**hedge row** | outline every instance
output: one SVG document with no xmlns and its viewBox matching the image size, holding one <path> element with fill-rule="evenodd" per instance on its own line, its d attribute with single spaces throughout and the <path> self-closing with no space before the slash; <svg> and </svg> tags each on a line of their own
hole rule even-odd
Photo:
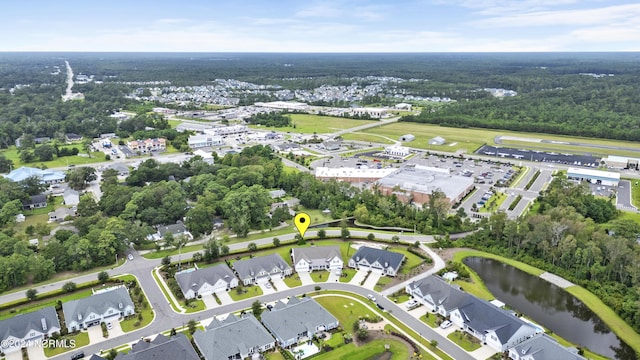
<svg viewBox="0 0 640 360">
<path fill-rule="evenodd" d="M 525 187 L 525 190 L 529 190 L 534 183 L 537 179 L 540 174 L 540 170 L 536 170 L 536 172 L 529 182 L 527 184 Z"/>
<path fill-rule="evenodd" d="M 518 204 L 522 198 L 522 196 L 520 195 L 518 195 L 513 202 L 512 202 L 508 208 L 509 211 L 511 211 L 515 209 L 515 208 Z"/>
</svg>

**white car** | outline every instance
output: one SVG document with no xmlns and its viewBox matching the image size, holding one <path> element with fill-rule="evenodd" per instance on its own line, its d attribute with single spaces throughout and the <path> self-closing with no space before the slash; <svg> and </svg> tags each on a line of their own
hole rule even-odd
<svg viewBox="0 0 640 360">
<path fill-rule="evenodd" d="M 375 302 L 376 300 L 376 299 L 372 294 L 368 294 L 367 296 L 371 301 Z"/>
<path fill-rule="evenodd" d="M 406 308 L 410 310 L 418 306 L 419 304 L 417 300 L 412 299 L 406 303 Z"/>
<path fill-rule="evenodd" d="M 440 327 L 441 329 L 445 329 L 449 328 L 452 324 L 452 322 L 448 320 L 446 320 L 442 323 L 441 323 Z"/>
<path fill-rule="evenodd" d="M 107 323 L 107 329 L 110 330 L 114 327 L 113 326 L 112 323 Z"/>
<path fill-rule="evenodd" d="M 128 254 L 128 260 L 131 261 L 134 259 L 133 255 L 132 254 Z"/>
</svg>

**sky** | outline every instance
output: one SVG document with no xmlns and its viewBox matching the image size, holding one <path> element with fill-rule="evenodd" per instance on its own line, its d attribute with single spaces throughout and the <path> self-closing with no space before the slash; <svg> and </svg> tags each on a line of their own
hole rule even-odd
<svg viewBox="0 0 640 360">
<path fill-rule="evenodd" d="M 553 51 L 640 51 L 640 2 L 624 0 L 464 0 L 235 0 L 107 0 L 2 0 L 0 15 L 0 51 L 209 52 L 530 52 Z"/>
</svg>

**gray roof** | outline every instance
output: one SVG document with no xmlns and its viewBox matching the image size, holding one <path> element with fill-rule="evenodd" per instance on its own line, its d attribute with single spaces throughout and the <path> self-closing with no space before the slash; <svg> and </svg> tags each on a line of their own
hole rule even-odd
<svg viewBox="0 0 640 360">
<path fill-rule="evenodd" d="M 32 330 L 37 330 L 46 333 L 53 327 L 60 328 L 60 324 L 54 307 L 46 307 L 33 312 L 16 315 L 16 316 L 0 321 L 0 339 L 6 339 L 10 336 L 13 336 L 17 338 L 23 338 Z M 43 328 L 43 320 L 46 327 L 47 328 Z"/>
<path fill-rule="evenodd" d="M 298 334 L 308 331 L 314 333 L 315 327 L 323 325 L 335 324 L 338 320 L 312 298 L 308 297 L 301 299 L 292 297 L 287 304 L 280 302 L 270 311 L 265 312 L 261 315 L 262 321 L 277 339 L 284 341 L 293 338 L 297 338 Z"/>
<path fill-rule="evenodd" d="M 577 349 L 573 348 L 567 348 L 558 343 L 556 340 L 545 334 L 539 334 L 513 347 L 513 350 L 518 353 L 521 357 L 526 356 L 530 356 L 537 360 L 555 360 L 559 359 L 566 360 L 584 360 L 585 358 L 577 354 Z"/>
<path fill-rule="evenodd" d="M 485 333 L 488 331 L 495 331 L 496 335 L 503 344 L 507 342 L 522 326 L 532 326 L 517 317 L 504 310 L 497 307 L 484 300 L 473 297 L 470 297 L 469 303 L 459 307 L 464 323 L 471 328 L 480 333 Z"/>
<path fill-rule="evenodd" d="M 193 271 L 179 273 L 175 275 L 177 281 L 184 294 L 192 288 L 199 289 L 204 283 L 215 284 L 219 279 L 223 279 L 227 282 L 230 282 L 236 276 L 226 264 L 220 264 L 214 266 L 200 269 Z"/>
<path fill-rule="evenodd" d="M 130 172 L 129 166 L 125 164 L 121 163 L 113 163 L 108 166 L 109 169 L 112 169 L 118 172 L 119 173 L 125 174 L 129 174 Z"/>
<path fill-rule="evenodd" d="M 270 274 L 277 266 L 282 271 L 284 271 L 291 268 L 282 258 L 278 253 L 252 258 L 251 259 L 239 260 L 233 263 L 233 268 L 241 279 L 258 276 L 258 272 L 264 271 Z"/>
<path fill-rule="evenodd" d="M 277 190 L 273 190 L 269 191 L 269 194 L 271 198 L 280 198 L 285 196 L 286 194 L 286 193 L 284 190 L 280 189 Z"/>
<path fill-rule="evenodd" d="M 158 232 L 159 232 L 161 236 L 163 236 L 167 233 L 171 233 L 172 235 L 181 234 L 187 231 L 186 227 L 185 226 L 182 222 L 177 222 L 179 223 L 168 225 L 158 227 Z"/>
<path fill-rule="evenodd" d="M 292 248 L 292 255 L 295 263 L 297 263 L 300 259 L 304 259 L 312 265 L 319 264 L 323 265 L 335 257 L 342 259 L 340 249 L 338 246 L 311 246 L 313 247 L 308 247 Z"/>
<path fill-rule="evenodd" d="M 450 199 L 456 199 L 471 186 L 473 186 L 473 179 L 468 177 L 446 174 L 440 171 L 435 171 L 427 169 L 415 168 L 404 168 L 393 173 L 378 180 L 378 184 L 392 188 L 397 186 L 404 191 L 412 191 L 429 194 L 437 190 L 441 191 Z"/>
<path fill-rule="evenodd" d="M 149 342 L 142 340 L 132 346 L 132 349 L 126 354 L 120 353 L 115 359 L 120 360 L 199 360 L 199 357 L 190 342 L 184 334 L 179 333 L 174 336 L 169 338 L 159 333 L 153 341 Z"/>
<path fill-rule="evenodd" d="M 65 189 L 63 193 L 64 204 L 67 205 L 78 205 L 79 203 L 80 194 L 78 191 L 71 189 Z"/>
<path fill-rule="evenodd" d="M 78 316 L 80 315 L 83 321 L 85 316 L 92 312 L 99 314 L 103 314 L 111 307 L 124 310 L 128 306 L 134 306 L 133 302 L 126 288 L 120 287 L 109 291 L 93 294 L 92 296 L 63 303 L 62 305 L 64 316 L 67 321 L 79 321 Z M 119 307 L 121 303 L 123 307 Z"/>
<path fill-rule="evenodd" d="M 411 289 L 419 289 L 422 295 L 426 295 L 429 294 L 436 304 L 432 305 L 442 306 L 448 312 L 460 307 L 470 302 L 470 295 L 453 286 L 440 277 L 435 275 L 432 275 L 420 280 L 413 282 L 409 285 Z"/>
<path fill-rule="evenodd" d="M 39 195 L 34 195 L 30 196 L 29 200 L 25 201 L 23 201 L 23 205 L 27 206 L 33 204 L 35 204 L 46 203 L 47 197 L 46 199 L 46 195 L 42 194 L 37 194 Z"/>
<path fill-rule="evenodd" d="M 240 319 L 231 313 L 224 321 L 220 321 L 215 318 L 212 323 L 208 326 L 206 331 L 199 330 L 194 333 L 193 338 L 197 346 L 200 350 L 206 360 L 226 360 L 230 357 L 239 353 L 246 355 L 249 348 L 258 347 L 275 342 L 273 338 L 265 328 L 258 321 L 253 315 L 247 315 Z"/>
<path fill-rule="evenodd" d="M 386 268 L 389 266 L 397 270 L 398 270 L 403 261 L 405 257 L 404 254 L 389 251 L 370 247 L 362 246 L 356 252 L 352 257 L 354 261 L 358 262 L 364 259 L 370 264 L 377 261 Z"/>
</svg>

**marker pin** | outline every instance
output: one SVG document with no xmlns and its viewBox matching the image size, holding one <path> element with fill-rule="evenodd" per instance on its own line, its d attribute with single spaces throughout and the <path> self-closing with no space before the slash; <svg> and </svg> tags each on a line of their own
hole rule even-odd
<svg viewBox="0 0 640 360">
<path fill-rule="evenodd" d="M 310 217 L 308 214 L 304 213 L 299 213 L 295 215 L 294 220 L 294 224 L 301 236 L 305 236 L 304 235 L 310 224 Z"/>
</svg>

